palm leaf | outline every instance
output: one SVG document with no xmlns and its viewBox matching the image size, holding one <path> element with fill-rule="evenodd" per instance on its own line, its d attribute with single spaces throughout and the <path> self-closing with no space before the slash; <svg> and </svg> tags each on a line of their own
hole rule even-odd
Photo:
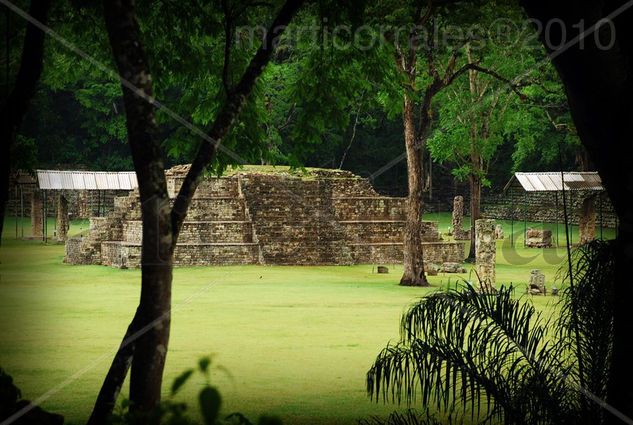
<svg viewBox="0 0 633 425">
<path fill-rule="evenodd" d="M 424 406 L 433 405 L 440 409 L 469 411 L 472 420 L 511 423 L 562 423 L 571 422 L 568 386 L 563 378 L 567 372 L 566 365 L 560 361 L 561 346 L 547 343 L 547 327 L 532 305 L 513 299 L 513 287 L 503 287 L 496 293 L 479 293 L 469 286 L 429 295 L 412 306 L 404 315 L 401 322 L 401 341 L 395 345 L 388 345 L 378 356 L 367 376 L 367 388 L 371 397 L 385 401 L 412 403 L 418 401 Z"/>
</svg>

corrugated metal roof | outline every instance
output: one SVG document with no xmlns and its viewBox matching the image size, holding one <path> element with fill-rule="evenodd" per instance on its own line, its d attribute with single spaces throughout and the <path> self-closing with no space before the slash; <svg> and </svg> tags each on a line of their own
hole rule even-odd
<svg viewBox="0 0 633 425">
<path fill-rule="evenodd" d="M 508 183 L 504 189 L 506 191 L 516 180 L 526 192 L 550 191 L 562 191 L 564 182 L 564 190 L 570 190 L 601 191 L 605 189 L 602 185 L 600 177 L 597 172 L 564 172 L 561 176 L 561 172 L 543 172 L 527 173 L 517 172 Z"/>
<path fill-rule="evenodd" d="M 38 184 L 40 189 L 53 190 L 130 190 L 134 189 L 138 186 L 135 172 L 100 172 L 78 171 L 37 170 Z"/>
</svg>

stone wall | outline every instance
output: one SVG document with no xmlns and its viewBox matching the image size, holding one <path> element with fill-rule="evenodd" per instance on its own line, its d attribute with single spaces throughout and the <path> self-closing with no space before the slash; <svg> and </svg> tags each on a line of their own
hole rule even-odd
<svg viewBox="0 0 633 425">
<path fill-rule="evenodd" d="M 31 194 L 31 216 L 32 238 L 37 239 L 42 238 L 44 233 L 43 210 L 43 203 L 40 191 L 33 191 Z"/>
<path fill-rule="evenodd" d="M 67 235 L 69 228 L 69 223 L 68 202 L 62 194 L 58 195 L 56 217 L 56 225 L 57 239 L 59 242 L 63 242 L 67 239 Z"/>
<path fill-rule="evenodd" d="M 562 194 L 558 193 L 558 207 L 556 200 L 556 194 L 552 192 L 531 192 L 527 193 L 521 189 L 513 186 L 502 194 L 487 194 L 484 198 L 482 204 L 482 215 L 486 218 L 523 221 L 527 215 L 527 221 L 538 222 L 564 222 Z M 603 227 L 615 228 L 617 220 L 613 207 L 606 193 L 602 192 L 595 201 L 596 226 L 600 226 L 600 204 L 602 204 L 602 221 Z M 597 192 L 575 191 L 567 191 L 569 221 L 573 224 L 578 225 L 580 220 L 583 202 L 587 197 L 597 195 Z"/>
<path fill-rule="evenodd" d="M 495 287 L 496 277 L 496 249 L 495 226 L 495 220 L 487 219 L 480 219 L 475 221 L 475 235 L 476 267 L 480 285 L 486 290 L 490 290 Z"/>
<path fill-rule="evenodd" d="M 359 243 L 351 244 L 352 252 L 352 257 L 355 263 L 360 264 L 378 263 L 379 264 L 399 264 L 403 262 L 403 251 L 402 242 L 398 243 L 381 243 L 369 244 Z M 457 263 L 463 263 L 465 254 L 465 247 L 464 243 L 425 242 L 423 245 L 423 257 L 425 264 L 433 264 L 440 265 L 446 262 Z"/>
<path fill-rule="evenodd" d="M 175 251 L 174 265 L 261 264 L 289 264 L 298 265 L 380 263 L 401 263 L 403 256 L 402 243 L 407 199 L 383 197 L 377 194 L 366 180 L 344 171 L 312 170 L 307 176 L 285 173 L 238 172 L 219 178 L 207 178 L 202 181 L 193 199 Z M 94 263 L 126 268 L 139 266 L 142 231 L 138 193 L 134 190 L 129 196 L 115 198 L 113 211 L 106 217 L 91 219 L 90 233 L 82 241 L 72 240 L 67 244 L 66 261 L 79 264 Z M 436 222 L 423 222 L 422 233 L 425 260 L 432 263 L 463 262 L 464 244 L 441 242 Z M 167 172 L 169 194 L 174 197 L 188 167 L 176 167 Z"/>
</svg>

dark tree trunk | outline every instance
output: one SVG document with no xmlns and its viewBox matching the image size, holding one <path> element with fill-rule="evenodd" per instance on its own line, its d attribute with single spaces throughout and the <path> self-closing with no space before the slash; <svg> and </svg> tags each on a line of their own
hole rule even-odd
<svg viewBox="0 0 633 425">
<path fill-rule="evenodd" d="M 117 399 L 126 376 L 131 365 L 135 346 L 134 339 L 135 331 L 139 328 L 136 324 L 139 313 L 138 308 L 136 313 L 126 332 L 105 378 L 96 400 L 95 405 L 87 423 L 89 425 L 108 424 Z"/>
<path fill-rule="evenodd" d="M 19 68 L 13 88 L 0 106 L 1 125 L 0 134 L 4 149 L 0 160 L 2 169 L 0 179 L 0 235 L 2 234 L 6 204 L 8 200 L 12 149 L 18 129 L 21 124 L 36 90 L 43 68 L 43 63 L 45 32 L 28 22 L 26 30 Z M 51 4 L 51 0 L 32 0 L 29 9 L 29 15 L 46 26 Z"/>
<path fill-rule="evenodd" d="M 107 423 L 131 362 L 130 398 L 133 409 L 142 413 L 153 409 L 159 404 L 164 365 L 169 341 L 173 256 L 179 233 L 190 203 L 204 170 L 214 159 L 220 142 L 228 132 L 243 107 L 257 80 L 270 60 L 279 37 L 304 1 L 288 0 L 281 9 L 267 34 L 261 47 L 252 59 L 237 86 L 230 91 L 211 128 L 195 158 L 172 209 L 167 194 L 162 151 L 155 137 L 156 129 L 153 105 L 151 101 L 152 91 L 151 75 L 136 19 L 132 0 L 104 0 L 104 13 L 110 42 L 117 67 L 122 80 L 128 136 L 139 186 L 143 226 L 142 263 L 142 283 L 140 303 L 134 318 L 127 331 L 103 384 L 89 422 L 93 424 Z"/>
<path fill-rule="evenodd" d="M 628 4 L 612 21 L 617 33 L 611 34 L 610 25 L 603 25 L 598 34 L 590 34 L 585 40 L 584 49 L 576 45 L 554 58 L 554 63 L 565 86 L 571 110 L 579 135 L 602 179 L 619 218 L 615 271 L 614 294 L 614 334 L 607 402 L 627 417 L 633 418 L 633 324 L 633 289 L 630 266 L 633 262 L 633 171 L 631 163 L 633 156 L 633 144 L 630 139 L 633 132 L 633 42 L 633 12 Z M 586 29 L 625 4 L 625 1 L 583 1 L 574 3 L 528 0 L 521 1 L 530 16 L 545 23 L 551 19 L 562 19 L 569 40 L 569 30 L 582 19 Z M 552 30 L 548 34 L 552 46 L 561 41 L 560 25 L 551 25 Z M 598 49 L 594 40 L 598 37 L 605 46 L 615 36 L 615 43 L 611 49 Z M 615 415 L 607 414 L 608 422 L 612 424 L 623 423 Z"/>
<path fill-rule="evenodd" d="M 141 260 L 142 270 L 141 296 L 136 316 L 131 325 L 132 333 L 144 329 L 134 342 L 134 348 L 118 352 L 114 362 L 122 368 L 129 364 L 129 357 L 133 352 L 130 386 L 131 409 L 146 412 L 153 409 L 159 404 L 163 372 L 169 340 L 171 297 L 173 239 L 170 215 L 170 208 L 160 144 L 155 137 L 156 127 L 153 105 L 147 100 L 153 95 L 151 74 L 134 12 L 134 6 L 132 0 L 106 0 L 103 4 L 107 30 L 118 71 L 126 83 L 122 84 L 126 116 L 126 127 L 139 187 L 143 227 Z M 134 91 L 128 85 L 136 87 Z"/>
<path fill-rule="evenodd" d="M 468 257 L 467 256 L 468 261 L 474 261 L 476 256 L 475 253 L 475 224 L 481 215 L 480 211 L 481 207 L 481 179 L 476 175 L 472 174 L 469 176 L 470 196 L 470 245 Z"/>
<path fill-rule="evenodd" d="M 421 237 L 421 223 L 423 207 L 423 187 L 422 142 L 415 137 L 414 103 L 406 92 L 404 96 L 403 113 L 404 135 L 407 158 L 408 189 L 407 210 L 403 244 L 404 258 L 404 272 L 399 284 L 406 286 L 429 286 L 424 272 L 423 253 Z"/>
</svg>

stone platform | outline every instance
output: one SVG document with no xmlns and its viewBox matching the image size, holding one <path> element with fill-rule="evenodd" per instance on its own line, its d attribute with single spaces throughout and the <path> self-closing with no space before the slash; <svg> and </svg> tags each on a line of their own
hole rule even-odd
<svg viewBox="0 0 633 425">
<path fill-rule="evenodd" d="M 377 194 L 368 181 L 345 171 L 309 169 L 304 173 L 290 171 L 287 167 L 248 167 L 217 178 L 206 178 L 200 185 L 192 202 L 175 251 L 175 266 L 249 264 L 310 265 L 344 265 L 370 263 L 396 264 L 403 261 L 402 245 L 406 203 L 406 198 L 385 197 Z M 132 191 L 129 196 L 116 198 L 114 210 L 106 217 L 91 219 L 89 232 L 85 237 L 67 240 L 65 262 L 73 264 L 100 264 L 123 268 L 139 267 L 142 230 L 138 192 Z M 462 262 L 464 257 L 464 244 L 460 242 L 444 242 L 440 240 L 436 222 L 423 222 L 424 260 L 429 263 Z M 188 166 L 178 166 L 167 171 L 168 191 L 173 198 L 187 171 Z"/>
</svg>

